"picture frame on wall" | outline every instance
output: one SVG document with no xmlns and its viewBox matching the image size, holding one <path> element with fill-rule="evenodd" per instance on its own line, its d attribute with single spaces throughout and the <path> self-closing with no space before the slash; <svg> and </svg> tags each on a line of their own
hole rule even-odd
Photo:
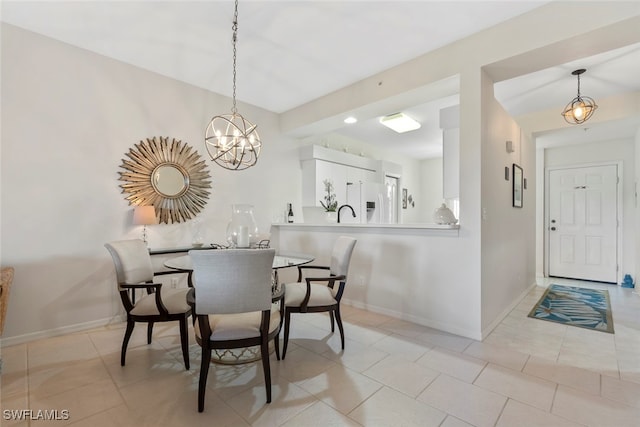
<svg viewBox="0 0 640 427">
<path fill-rule="evenodd" d="M 407 209 L 408 192 L 407 188 L 403 188 L 402 191 L 402 207 L 403 209 Z"/>
<path fill-rule="evenodd" d="M 512 206 L 518 208 L 523 208 L 523 169 L 518 165 L 514 163 L 512 167 Z"/>
</svg>

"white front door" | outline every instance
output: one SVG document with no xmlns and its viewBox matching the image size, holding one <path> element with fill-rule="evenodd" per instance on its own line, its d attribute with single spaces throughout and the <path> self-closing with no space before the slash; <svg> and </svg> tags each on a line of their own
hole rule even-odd
<svg viewBox="0 0 640 427">
<path fill-rule="evenodd" d="M 549 170 L 549 223 L 547 224 L 549 232 L 549 276 L 562 277 L 615 283 L 617 279 L 617 228 L 618 204 L 617 200 L 618 168 L 615 164 L 601 166 L 581 167 L 553 170 Z"/>
</svg>

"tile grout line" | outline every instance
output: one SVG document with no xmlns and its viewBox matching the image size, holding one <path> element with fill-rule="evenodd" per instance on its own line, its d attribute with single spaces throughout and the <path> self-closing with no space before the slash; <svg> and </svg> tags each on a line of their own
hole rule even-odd
<svg viewBox="0 0 640 427">
<path fill-rule="evenodd" d="M 506 408 L 506 406 L 510 400 L 514 400 L 510 397 L 506 397 L 505 401 L 495 421 L 493 425 L 495 427 L 499 421 L 504 412 L 504 411 Z M 521 401 L 520 403 L 522 403 Z"/>
</svg>

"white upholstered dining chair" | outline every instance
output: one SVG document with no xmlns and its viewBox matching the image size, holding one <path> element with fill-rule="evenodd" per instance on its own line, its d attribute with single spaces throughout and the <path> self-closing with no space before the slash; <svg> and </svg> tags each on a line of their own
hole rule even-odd
<svg viewBox="0 0 640 427">
<path fill-rule="evenodd" d="M 259 346 L 263 369 L 267 403 L 271 403 L 271 379 L 268 344 L 271 339 L 276 345 L 281 323 L 281 314 L 277 306 L 272 304 L 271 275 L 275 249 L 230 249 L 228 250 L 198 250 L 189 252 L 193 265 L 193 282 L 194 286 L 193 311 L 196 321 L 194 329 L 197 343 L 202 347 L 201 365 L 199 378 L 198 411 L 203 412 L 207 379 L 211 358 L 211 352 L 218 349 L 230 349 L 254 346 Z M 279 351 L 275 352 L 279 360 Z"/>
<path fill-rule="evenodd" d="M 164 289 L 161 283 L 153 283 L 154 273 L 149 252 L 146 245 L 142 240 L 136 239 L 110 242 L 104 245 L 112 256 L 115 267 L 118 290 L 127 315 L 127 324 L 121 350 L 121 366 L 125 365 L 127 347 L 136 322 L 142 322 L 147 323 L 147 344 L 151 343 L 154 322 L 179 321 L 181 345 L 185 368 L 190 369 L 188 347 L 188 318 L 191 313 L 191 308 L 186 299 L 189 288 L 171 289 Z M 136 299 L 135 290 L 141 290 L 142 295 Z"/>
<path fill-rule="evenodd" d="M 346 283 L 351 256 L 357 240 L 346 236 L 340 236 L 333 245 L 330 266 L 310 265 L 304 265 L 298 266 L 298 282 L 285 284 L 285 299 L 284 342 L 282 354 L 282 358 L 285 359 L 288 343 L 291 318 L 291 313 L 306 313 L 329 312 L 332 334 L 335 330 L 334 317 L 340 332 L 342 349 L 344 349 L 344 333 L 340 309 L 340 303 Z M 314 270 L 325 270 L 325 274 L 312 277 L 304 277 L 307 272 Z"/>
</svg>

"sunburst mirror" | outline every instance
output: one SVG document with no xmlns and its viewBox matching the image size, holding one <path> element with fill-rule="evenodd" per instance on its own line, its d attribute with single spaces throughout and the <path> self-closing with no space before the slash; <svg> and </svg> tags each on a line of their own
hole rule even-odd
<svg viewBox="0 0 640 427">
<path fill-rule="evenodd" d="M 169 141 L 169 137 L 153 137 L 139 142 L 125 154 L 129 159 L 123 159 L 121 167 L 124 171 L 119 171 L 122 191 L 131 206 L 153 205 L 160 223 L 179 223 L 195 217 L 206 205 L 211 186 L 210 175 L 205 162 L 195 150 L 187 144 L 175 139 Z"/>
</svg>

